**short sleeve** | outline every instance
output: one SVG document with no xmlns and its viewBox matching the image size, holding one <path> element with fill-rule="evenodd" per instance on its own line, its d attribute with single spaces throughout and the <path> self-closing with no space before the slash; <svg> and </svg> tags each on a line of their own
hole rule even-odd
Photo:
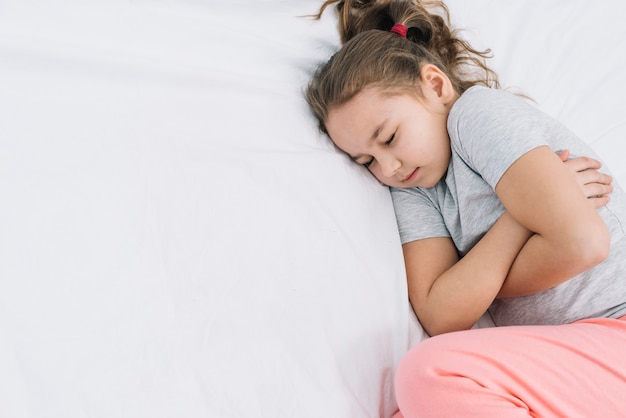
<svg viewBox="0 0 626 418">
<path fill-rule="evenodd" d="M 450 233 L 446 227 L 444 221 L 441 211 L 436 200 L 426 191 L 418 189 L 401 189 L 391 188 L 391 193 L 399 232 L 402 244 L 421 239 L 436 237 L 450 237 Z M 436 191 L 433 188 L 430 193 L 436 195 Z"/>
<path fill-rule="evenodd" d="M 554 120 L 542 112 L 525 99 L 508 92 L 479 86 L 470 89 L 458 99 L 450 113 L 448 127 L 452 148 L 466 164 L 477 173 L 494 189 L 505 171 L 521 156 L 535 148 L 549 144 L 549 138 L 554 125 Z"/>
</svg>

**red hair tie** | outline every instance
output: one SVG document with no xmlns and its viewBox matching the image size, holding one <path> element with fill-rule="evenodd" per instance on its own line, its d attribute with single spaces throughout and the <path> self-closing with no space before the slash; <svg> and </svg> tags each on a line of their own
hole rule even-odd
<svg viewBox="0 0 626 418">
<path fill-rule="evenodd" d="M 391 32 L 395 33 L 405 38 L 406 38 L 408 30 L 408 29 L 404 24 L 400 23 L 395 23 L 397 24 L 394 24 L 390 31 Z"/>
</svg>

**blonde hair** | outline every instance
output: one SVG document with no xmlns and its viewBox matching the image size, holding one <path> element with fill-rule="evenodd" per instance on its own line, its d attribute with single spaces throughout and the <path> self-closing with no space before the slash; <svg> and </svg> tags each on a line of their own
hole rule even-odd
<svg viewBox="0 0 626 418">
<path fill-rule="evenodd" d="M 496 88 L 500 87 L 497 74 L 485 64 L 491 51 L 477 51 L 466 41 L 457 36 L 457 32 L 450 28 L 448 9 L 442 1 L 399 0 L 326 0 L 315 17 L 319 19 L 327 7 L 335 3 L 339 18 L 339 32 L 343 46 L 328 62 L 318 68 L 308 85 L 306 98 L 322 132 L 326 133 L 324 122 L 331 106 L 343 104 L 367 87 L 374 87 L 388 93 L 419 92 L 420 70 L 425 63 L 434 64 L 447 75 L 456 91 L 461 94 L 470 87 L 478 84 Z M 389 30 L 395 23 L 401 23 L 408 28 L 407 39 Z"/>
</svg>

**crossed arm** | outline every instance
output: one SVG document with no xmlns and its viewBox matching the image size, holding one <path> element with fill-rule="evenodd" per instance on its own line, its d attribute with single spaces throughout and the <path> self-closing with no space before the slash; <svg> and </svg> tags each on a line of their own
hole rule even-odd
<svg viewBox="0 0 626 418">
<path fill-rule="evenodd" d="M 596 265 L 607 257 L 610 239 L 608 231 L 595 209 L 608 203 L 608 194 L 612 189 L 611 178 L 598 172 L 599 162 L 589 158 L 576 159 L 563 163 L 567 155 L 559 157 L 547 147 L 539 147 L 522 156 L 504 174 L 496 187 L 496 191 L 505 208 L 505 212 L 485 235 L 463 258 L 459 259 L 451 238 L 432 238 L 406 243 L 403 247 L 411 303 L 424 328 L 431 335 L 471 328 L 496 297 L 510 297 L 530 294 L 553 287 Z"/>
</svg>

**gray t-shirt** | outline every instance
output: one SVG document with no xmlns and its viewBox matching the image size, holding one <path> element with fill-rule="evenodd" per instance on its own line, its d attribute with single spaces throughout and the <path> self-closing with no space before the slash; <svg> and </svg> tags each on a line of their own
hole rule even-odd
<svg viewBox="0 0 626 418">
<path fill-rule="evenodd" d="M 433 237 L 451 237 L 462 257 L 483 237 L 505 210 L 495 192 L 495 187 L 503 174 L 520 156 L 537 147 L 545 145 L 556 151 L 566 149 L 570 151 L 571 157 L 584 155 L 599 159 L 587 145 L 556 120 L 540 111 L 526 100 L 505 91 L 476 86 L 469 89 L 457 100 L 450 112 L 447 126 L 451 142 L 452 154 L 447 173 L 433 188 L 391 189 L 400 234 L 402 243 Z M 626 314 L 626 198 L 622 189 L 616 185 L 610 203 L 598 211 L 611 232 L 611 248 L 609 256 L 603 263 L 551 289 L 528 296 L 495 300 L 489 311 L 496 325 L 560 324 L 591 317 L 619 317 Z M 609 173 L 608 167 L 603 167 L 602 171 Z"/>
</svg>

